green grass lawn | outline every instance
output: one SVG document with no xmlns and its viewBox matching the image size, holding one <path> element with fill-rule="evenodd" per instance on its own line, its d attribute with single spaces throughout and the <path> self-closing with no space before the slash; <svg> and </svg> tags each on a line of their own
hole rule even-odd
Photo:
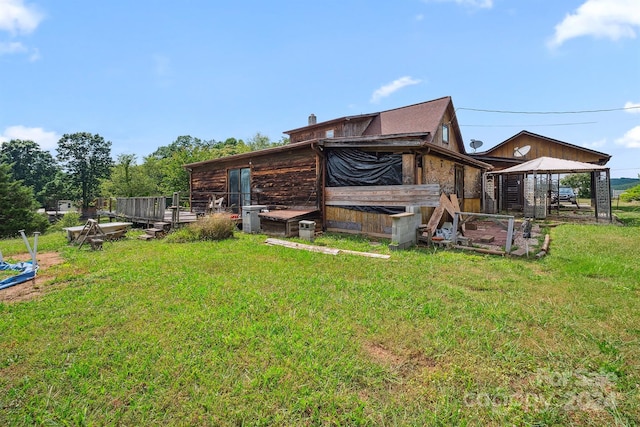
<svg viewBox="0 0 640 427">
<path fill-rule="evenodd" d="M 640 202 L 623 202 L 618 200 L 614 200 L 612 204 L 612 211 L 614 215 L 618 218 L 618 220 L 626 225 L 640 227 Z"/>
<path fill-rule="evenodd" d="M 60 234 L 41 236 L 39 250 L 60 249 L 66 263 L 49 268 L 52 279 L 40 284 L 46 294 L 32 301 L 0 305 L 0 425 L 598 425 L 636 425 L 640 423 L 640 227 L 564 225 L 552 229 L 551 253 L 541 260 L 514 259 L 429 249 L 393 252 L 389 261 L 349 255 L 333 256 L 264 245 L 265 236 L 238 234 L 231 240 L 182 244 L 132 239 L 105 244 L 103 252 L 67 246 Z M 317 244 L 353 250 L 390 253 L 386 247 L 364 239 L 329 236 L 318 239 Z M 0 245 L 5 257 L 25 250 L 21 241 L 5 240 Z"/>
</svg>

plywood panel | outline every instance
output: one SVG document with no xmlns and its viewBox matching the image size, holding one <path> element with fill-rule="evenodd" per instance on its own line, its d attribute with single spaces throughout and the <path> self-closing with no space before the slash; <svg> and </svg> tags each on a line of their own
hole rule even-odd
<svg viewBox="0 0 640 427">
<path fill-rule="evenodd" d="M 440 189 L 438 185 L 414 185 L 392 186 L 369 186 L 329 187 L 325 188 L 325 204 L 328 206 L 406 206 L 410 205 L 429 206 L 437 206 Z"/>
<path fill-rule="evenodd" d="M 464 198 L 482 198 L 482 172 L 480 169 L 470 166 L 465 166 L 464 173 Z"/>
<path fill-rule="evenodd" d="M 356 234 L 362 234 L 385 237 L 390 237 L 392 228 L 392 221 L 389 215 L 358 211 L 339 207 L 326 207 L 326 223 L 327 231 L 340 232 Z"/>
<path fill-rule="evenodd" d="M 463 204 L 461 207 L 464 212 L 470 212 L 477 213 L 481 212 L 481 199 L 479 198 L 466 198 L 463 200 Z"/>
<path fill-rule="evenodd" d="M 412 154 L 402 154 L 402 181 L 403 185 L 415 185 L 415 156 Z"/>
</svg>

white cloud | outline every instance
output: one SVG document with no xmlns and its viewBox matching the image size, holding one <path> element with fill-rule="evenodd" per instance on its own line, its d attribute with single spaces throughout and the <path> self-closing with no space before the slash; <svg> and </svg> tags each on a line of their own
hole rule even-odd
<svg viewBox="0 0 640 427">
<path fill-rule="evenodd" d="M 590 35 L 596 37 L 617 40 L 624 37 L 629 38 L 636 38 L 636 28 L 640 26 L 640 2 L 636 0 L 586 0 L 574 13 L 566 16 L 562 22 L 556 25 L 554 35 L 547 45 L 552 48 L 560 46 L 566 41 L 573 38 Z"/>
<path fill-rule="evenodd" d="M 20 42 L 0 42 L 0 56 L 4 55 L 17 54 L 29 54 L 29 61 L 34 62 L 40 59 L 40 54 L 38 48 L 28 48 Z"/>
<path fill-rule="evenodd" d="M 626 102 L 624 106 L 624 107 L 628 113 L 631 113 L 640 114 L 640 103 Z"/>
<path fill-rule="evenodd" d="M 493 0 L 422 0 L 427 3 L 435 1 L 442 2 L 453 2 L 460 5 L 489 9 L 493 7 Z"/>
<path fill-rule="evenodd" d="M 600 148 L 605 146 L 607 142 L 606 138 L 604 138 L 599 140 L 583 144 L 583 147 L 588 148 L 595 149 Z"/>
<path fill-rule="evenodd" d="M 9 141 L 14 139 L 27 140 L 33 141 L 39 144 L 42 150 L 49 150 L 57 148 L 57 143 L 61 137 L 53 131 L 46 131 L 42 128 L 31 128 L 20 125 L 12 126 L 6 128 L 2 134 L 0 134 L 0 143 Z"/>
<path fill-rule="evenodd" d="M 18 42 L 0 42 L 0 55 L 8 54 L 21 53 L 25 52 L 28 50 L 27 49 L 22 43 Z"/>
<path fill-rule="evenodd" d="M 0 0 L 0 30 L 7 31 L 13 35 L 18 34 L 28 34 L 35 30 L 45 16 L 34 6 L 25 4 L 23 0 Z"/>
<path fill-rule="evenodd" d="M 640 148 L 640 126 L 637 126 L 625 133 L 623 137 L 616 140 L 615 143 L 621 145 L 627 148 Z"/>
<path fill-rule="evenodd" d="M 421 80 L 413 78 L 409 76 L 405 76 L 398 79 L 375 90 L 372 95 L 370 102 L 374 103 L 378 103 L 381 99 L 387 97 L 397 91 L 407 86 L 414 85 L 421 83 Z"/>
</svg>

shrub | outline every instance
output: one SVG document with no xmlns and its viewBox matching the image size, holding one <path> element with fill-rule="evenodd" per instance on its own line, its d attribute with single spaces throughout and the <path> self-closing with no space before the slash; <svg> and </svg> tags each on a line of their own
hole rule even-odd
<svg viewBox="0 0 640 427">
<path fill-rule="evenodd" d="M 62 217 L 62 218 L 49 228 L 52 231 L 60 231 L 65 228 L 70 227 L 81 225 L 80 222 L 80 213 L 76 212 L 66 212 Z"/>
<path fill-rule="evenodd" d="M 36 214 L 32 224 L 33 228 L 33 231 L 38 231 L 42 233 L 46 232 L 48 229 L 50 224 L 48 220 L 48 216 L 45 214 Z"/>
<path fill-rule="evenodd" d="M 198 235 L 192 227 L 188 226 L 175 230 L 168 234 L 164 241 L 171 243 L 181 243 L 194 242 L 200 240 Z"/>
<path fill-rule="evenodd" d="M 228 216 L 221 214 L 214 214 L 203 217 L 189 226 L 196 230 L 201 240 L 220 240 L 232 237 L 235 229 L 235 222 L 231 220 Z"/>
<path fill-rule="evenodd" d="M 623 193 L 620 195 L 620 199 L 627 202 L 636 201 L 640 201 L 640 185 L 638 185 L 627 190 Z"/>
<path fill-rule="evenodd" d="M 170 234 L 166 239 L 170 242 L 179 243 L 196 241 L 201 240 L 220 240 L 232 237 L 235 229 L 235 222 L 231 220 L 228 216 L 220 214 L 214 214 L 206 216 L 187 226 Z"/>
<path fill-rule="evenodd" d="M 62 228 L 71 227 L 80 225 L 80 213 L 76 212 L 68 212 L 64 214 L 59 222 Z"/>
</svg>

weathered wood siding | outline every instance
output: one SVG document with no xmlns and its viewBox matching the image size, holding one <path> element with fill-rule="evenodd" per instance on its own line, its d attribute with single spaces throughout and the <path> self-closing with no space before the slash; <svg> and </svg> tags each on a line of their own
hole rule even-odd
<svg viewBox="0 0 640 427">
<path fill-rule="evenodd" d="M 457 153 L 461 153 L 459 146 L 459 130 L 456 128 L 457 124 L 451 120 L 454 119 L 448 109 L 445 113 L 443 118 L 439 124 L 432 140 L 432 143 L 441 147 Z M 449 136 L 448 143 L 443 141 L 443 124 L 447 124 L 449 130 L 448 132 Z"/>
<path fill-rule="evenodd" d="M 228 201 L 227 186 L 227 165 L 216 164 L 216 166 L 205 166 L 194 169 L 191 173 L 191 189 L 190 196 L 191 208 L 192 212 L 203 213 L 207 210 L 207 206 L 211 198 L 216 199 L 224 196 Z"/>
<path fill-rule="evenodd" d="M 229 196 L 228 181 L 228 173 L 229 169 L 250 168 L 251 192 L 251 203 L 268 205 L 270 209 L 297 206 L 319 206 L 319 188 L 321 184 L 316 154 L 310 147 L 304 147 L 295 150 L 283 151 L 269 155 L 244 156 L 237 159 L 221 160 L 194 168 L 191 173 L 191 195 L 192 211 L 197 212 L 204 212 L 211 197 L 225 197 L 227 201 Z"/>
<path fill-rule="evenodd" d="M 481 169 L 470 166 L 464 166 L 464 198 L 460 201 L 462 210 L 466 212 L 481 212 L 482 196 L 482 176 L 483 172 Z"/>
<path fill-rule="evenodd" d="M 464 199 L 463 204 L 461 207 L 462 211 L 466 212 L 470 212 L 477 213 L 482 212 L 481 207 L 481 199 L 479 198 L 475 198 L 471 199 Z"/>
<path fill-rule="evenodd" d="M 353 119 L 349 121 L 336 121 L 304 129 L 290 134 L 290 143 L 294 143 L 316 139 L 330 138 L 327 132 L 333 131 L 333 138 L 361 136 L 371 121 L 371 118 L 364 118 L 362 119 Z"/>
<path fill-rule="evenodd" d="M 326 213 L 326 225 L 327 231 L 334 232 L 339 232 L 355 234 L 364 234 L 372 236 L 390 238 L 392 231 L 392 221 L 389 215 L 357 211 L 334 206 L 327 206 L 325 211 Z"/>
<path fill-rule="evenodd" d="M 293 206 L 319 206 L 319 199 L 321 195 L 320 187 L 321 183 L 318 171 L 315 153 L 310 149 L 288 152 L 254 161 L 251 172 L 252 189 L 258 190 L 258 200 L 253 203 L 265 204 L 271 207 L 280 207 L 285 208 Z"/>
<path fill-rule="evenodd" d="M 532 135 L 522 134 L 501 146 L 487 152 L 492 156 L 497 157 L 514 158 L 514 149 L 527 146 L 531 147 L 530 151 L 523 157 L 518 158 L 526 161 L 541 157 L 551 157 L 590 163 L 597 163 L 603 158 L 595 153 L 582 150 L 578 147 L 574 148 L 573 147 L 545 139 L 538 138 Z"/>
<path fill-rule="evenodd" d="M 464 167 L 464 199 L 471 199 L 475 198 L 480 199 L 482 198 L 482 175 L 483 171 L 481 169 L 466 165 Z"/>
<path fill-rule="evenodd" d="M 407 206 L 414 205 L 434 207 L 438 205 L 438 200 L 440 193 L 440 187 L 436 184 L 429 185 L 399 185 L 377 186 L 363 186 L 329 187 L 325 188 L 325 204 L 328 206 Z"/>
<path fill-rule="evenodd" d="M 355 206 L 367 206 L 371 205 L 380 206 L 403 206 L 416 205 L 421 206 L 422 222 L 427 218 L 428 207 L 437 207 L 440 191 L 439 185 L 413 185 L 409 186 L 383 186 L 349 187 L 329 187 L 325 189 L 326 207 L 326 226 L 328 231 L 362 234 L 381 237 L 391 237 L 392 221 L 388 214 L 364 212 L 344 208 L 340 206 L 350 205 Z"/>
<path fill-rule="evenodd" d="M 294 143 L 327 137 L 327 131 L 334 130 L 334 137 L 342 136 L 342 123 L 334 123 L 336 124 L 315 127 L 310 129 L 306 129 L 290 134 L 290 143 Z"/>
</svg>

